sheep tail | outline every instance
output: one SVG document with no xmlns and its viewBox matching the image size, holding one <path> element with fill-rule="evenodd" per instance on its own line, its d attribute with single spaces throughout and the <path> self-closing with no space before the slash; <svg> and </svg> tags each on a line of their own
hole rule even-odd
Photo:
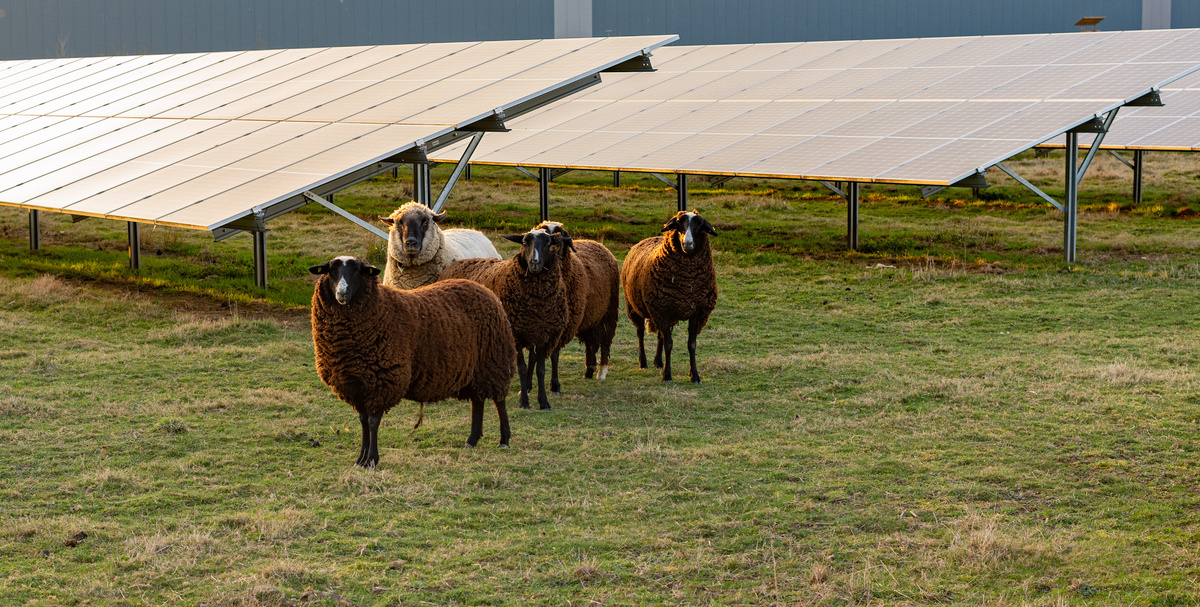
<svg viewBox="0 0 1200 607">
<path fill-rule="evenodd" d="M 423 419 L 424 402 L 420 403 L 419 416 L 417 421 L 414 426 L 412 431 L 407 435 L 410 437 L 414 435 L 416 430 L 421 426 Z"/>
</svg>

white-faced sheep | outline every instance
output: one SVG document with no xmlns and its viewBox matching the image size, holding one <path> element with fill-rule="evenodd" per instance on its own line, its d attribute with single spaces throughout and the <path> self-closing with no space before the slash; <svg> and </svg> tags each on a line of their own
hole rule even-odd
<svg viewBox="0 0 1200 607">
<path fill-rule="evenodd" d="M 583 311 L 577 330 L 562 341 L 564 346 L 576 336 L 585 345 L 585 378 L 605 379 L 609 368 L 609 351 L 615 335 L 618 315 L 620 270 L 616 259 L 604 245 L 595 241 L 570 239 L 572 245 L 564 249 L 564 277 L 569 292 L 575 291 L 583 296 L 573 296 L 571 302 L 582 300 Z M 571 238 L 561 222 L 546 221 L 539 224 L 535 229 L 545 229 L 549 234 L 562 233 L 566 239 Z M 559 351 L 555 350 L 552 356 L 552 391 L 559 392 L 558 371 L 558 361 Z M 596 355 L 599 350 L 600 356 L 598 371 Z"/>
<path fill-rule="evenodd" d="M 494 400 L 500 423 L 500 445 L 507 446 L 511 435 L 506 409 L 506 398 L 515 367 L 515 345 L 501 302 L 488 290 L 465 280 L 448 281 L 411 291 L 403 291 L 378 283 L 378 269 L 355 257 L 343 256 L 309 269 L 320 277 L 314 289 L 311 317 L 317 373 L 339 398 L 352 406 L 359 414 L 363 435 L 357 465 L 374 468 L 378 463 L 378 430 L 382 415 L 404 398 L 423 404 L 450 398 L 469 399 L 472 405 L 469 446 L 476 445 L 481 436 L 485 398 Z"/>
<path fill-rule="evenodd" d="M 655 366 L 663 369 L 663 381 L 671 381 L 672 329 L 678 321 L 688 320 L 688 346 L 690 362 L 690 378 L 693 383 L 702 382 L 696 365 L 696 337 L 704 327 L 717 302 L 718 292 L 708 235 L 717 235 L 711 224 L 694 211 L 679 211 L 661 230 L 663 235 L 643 240 L 632 247 L 625 259 L 621 274 L 626 300 L 627 313 L 637 331 L 640 369 L 647 367 L 643 340 L 647 319 L 650 331 L 659 335 Z"/>
<path fill-rule="evenodd" d="M 456 261 L 445 269 L 439 279 L 463 278 L 477 282 L 491 290 L 501 301 L 510 323 L 517 350 L 517 364 L 521 379 L 520 403 L 523 408 L 528 408 L 533 372 L 536 366 L 539 388 L 538 401 L 541 409 L 551 409 L 544 387 L 544 365 L 546 357 L 568 329 L 569 308 L 562 270 L 562 251 L 566 245 L 561 235 L 551 235 L 543 230 L 533 230 L 525 234 L 503 237 L 521 244 L 520 252 L 511 260 L 469 259 Z M 526 368 L 523 349 L 530 349 L 530 362 Z"/>
<path fill-rule="evenodd" d="M 445 218 L 446 212 L 435 214 L 431 209 L 417 202 L 409 202 L 396 209 L 389 217 L 379 217 L 390 229 L 387 251 L 388 259 L 384 272 L 383 283 L 400 289 L 412 289 L 434 283 L 446 266 L 459 259 L 476 258 L 502 259 L 500 255 L 485 235 L 475 230 L 467 229 L 453 229 L 443 230 L 436 224 Z"/>
</svg>

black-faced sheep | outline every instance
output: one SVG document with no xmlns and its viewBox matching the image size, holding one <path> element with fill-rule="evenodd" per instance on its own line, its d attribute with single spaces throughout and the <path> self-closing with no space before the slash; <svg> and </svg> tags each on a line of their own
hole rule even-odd
<svg viewBox="0 0 1200 607">
<path fill-rule="evenodd" d="M 485 398 L 494 400 L 500 423 L 500 445 L 507 445 L 511 435 L 506 409 L 506 398 L 515 367 L 515 347 L 502 304 L 491 292 L 467 280 L 446 281 L 412 291 L 403 291 L 378 283 L 378 269 L 355 257 L 341 256 L 309 270 L 320 276 L 313 293 L 311 319 L 317 371 L 323 382 L 359 413 L 363 436 L 357 465 L 374 468 L 378 463 L 378 430 L 382 415 L 404 398 L 423 404 L 450 398 L 469 399 L 472 405 L 469 446 L 476 445 L 481 436 Z"/>
<path fill-rule="evenodd" d="M 511 260 L 469 259 L 456 261 L 444 270 L 439 280 L 463 278 L 477 282 L 486 287 L 500 299 L 509 320 L 517 349 L 517 364 L 521 379 L 520 403 L 523 408 L 528 408 L 533 372 L 536 365 L 539 388 L 538 401 L 541 409 L 551 409 L 544 387 L 544 360 L 568 329 L 569 306 L 563 276 L 561 258 L 565 244 L 561 235 L 551 235 L 543 230 L 533 230 L 525 234 L 503 237 L 521 244 L 520 252 Z M 523 349 L 530 349 L 530 362 L 526 368 Z"/>
<path fill-rule="evenodd" d="M 605 379 L 609 368 L 609 351 L 615 335 L 618 315 L 620 272 L 616 259 L 603 244 L 590 240 L 571 240 L 573 246 L 564 249 L 564 278 L 569 291 L 576 291 L 582 295 L 583 312 L 576 332 L 564 338 L 563 346 L 577 336 L 585 347 L 585 378 Z M 547 220 L 534 228 L 543 229 L 551 234 L 560 233 L 569 239 L 569 234 L 561 223 Z M 558 392 L 558 349 L 552 355 L 552 390 Z M 600 354 L 599 370 L 596 358 L 597 350 Z M 576 302 L 577 295 L 571 301 Z"/>
<path fill-rule="evenodd" d="M 445 218 L 446 212 L 435 214 L 431 209 L 417 202 L 409 202 L 398 208 L 388 217 L 379 218 L 391 227 L 388 243 L 388 260 L 384 271 L 383 284 L 402 289 L 411 289 L 434 283 L 446 266 L 459 259 L 476 258 L 502 259 L 500 255 L 485 235 L 475 230 L 465 229 L 453 229 L 443 230 L 436 224 Z"/>
<path fill-rule="evenodd" d="M 638 338 L 640 368 L 647 367 L 643 340 L 647 319 L 650 331 L 659 335 L 655 366 L 663 368 L 663 381 L 671 381 L 672 329 L 678 321 L 688 320 L 688 346 L 690 361 L 690 377 L 693 384 L 702 382 L 696 365 L 696 337 L 704 327 L 717 302 L 718 292 L 708 235 L 717 235 L 711 224 L 694 211 L 680 211 L 662 227 L 663 235 L 643 240 L 632 247 L 625 259 L 621 274 L 628 316 L 635 326 Z"/>
</svg>

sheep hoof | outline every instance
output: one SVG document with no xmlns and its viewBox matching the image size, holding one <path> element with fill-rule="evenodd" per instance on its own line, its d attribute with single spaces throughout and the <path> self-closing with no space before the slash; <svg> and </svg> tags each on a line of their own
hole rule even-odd
<svg viewBox="0 0 1200 607">
<path fill-rule="evenodd" d="M 587 379 L 592 379 L 595 373 L 594 369 L 590 368 L 588 368 L 585 372 L 584 378 Z"/>
<path fill-rule="evenodd" d="M 698 384 L 696 385 L 702 384 L 702 380 L 698 377 L 695 377 L 691 379 L 692 384 Z"/>
<path fill-rule="evenodd" d="M 550 410 L 552 409 L 551 405 L 547 402 L 545 402 L 540 404 L 540 409 L 543 410 Z"/>
<path fill-rule="evenodd" d="M 604 381 L 606 378 L 609 370 L 608 366 L 602 366 L 599 373 L 597 377 L 598 381 Z"/>
<path fill-rule="evenodd" d="M 477 446 L 468 441 L 465 445 L 466 448 L 471 449 L 473 449 Z"/>
<path fill-rule="evenodd" d="M 509 444 L 505 443 L 500 443 L 499 446 L 499 448 L 503 449 L 507 449 L 509 448 Z"/>
</svg>

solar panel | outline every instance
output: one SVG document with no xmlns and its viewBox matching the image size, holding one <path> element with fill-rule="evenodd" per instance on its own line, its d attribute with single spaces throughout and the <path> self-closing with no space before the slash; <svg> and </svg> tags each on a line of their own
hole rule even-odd
<svg viewBox="0 0 1200 607">
<path fill-rule="evenodd" d="M 1143 31 L 776 44 L 669 47 L 658 52 L 656 74 L 630 74 L 512 121 L 512 132 L 496 135 L 471 158 L 476 163 L 610 170 L 628 170 L 950 185 L 961 181 L 1010 156 L 1056 136 L 1185 75 L 1200 67 L 1200 33 L 1196 30 Z M 456 160 L 458 147 L 440 152 L 438 159 Z"/>
<path fill-rule="evenodd" d="M 1200 151 L 1200 72 L 1180 79 L 1165 86 L 1160 93 L 1164 106 L 1129 108 L 1120 112 L 1101 144 L 1101 149 L 1140 151 Z M 1057 137 L 1043 147 L 1064 147 L 1063 137 Z M 1080 145 L 1090 145 L 1094 138 L 1090 135 L 1080 135 L 1079 140 Z"/>
<path fill-rule="evenodd" d="M 386 160 L 419 147 L 432 147 L 472 130 L 495 128 L 496 124 L 476 125 L 493 117 L 508 119 L 595 81 L 599 71 L 642 56 L 675 39 L 673 35 L 326 48 L 0 62 L 0 204 L 215 231 L 252 214 L 276 207 L 282 213 L 304 193 L 382 170 Z"/>
</svg>

